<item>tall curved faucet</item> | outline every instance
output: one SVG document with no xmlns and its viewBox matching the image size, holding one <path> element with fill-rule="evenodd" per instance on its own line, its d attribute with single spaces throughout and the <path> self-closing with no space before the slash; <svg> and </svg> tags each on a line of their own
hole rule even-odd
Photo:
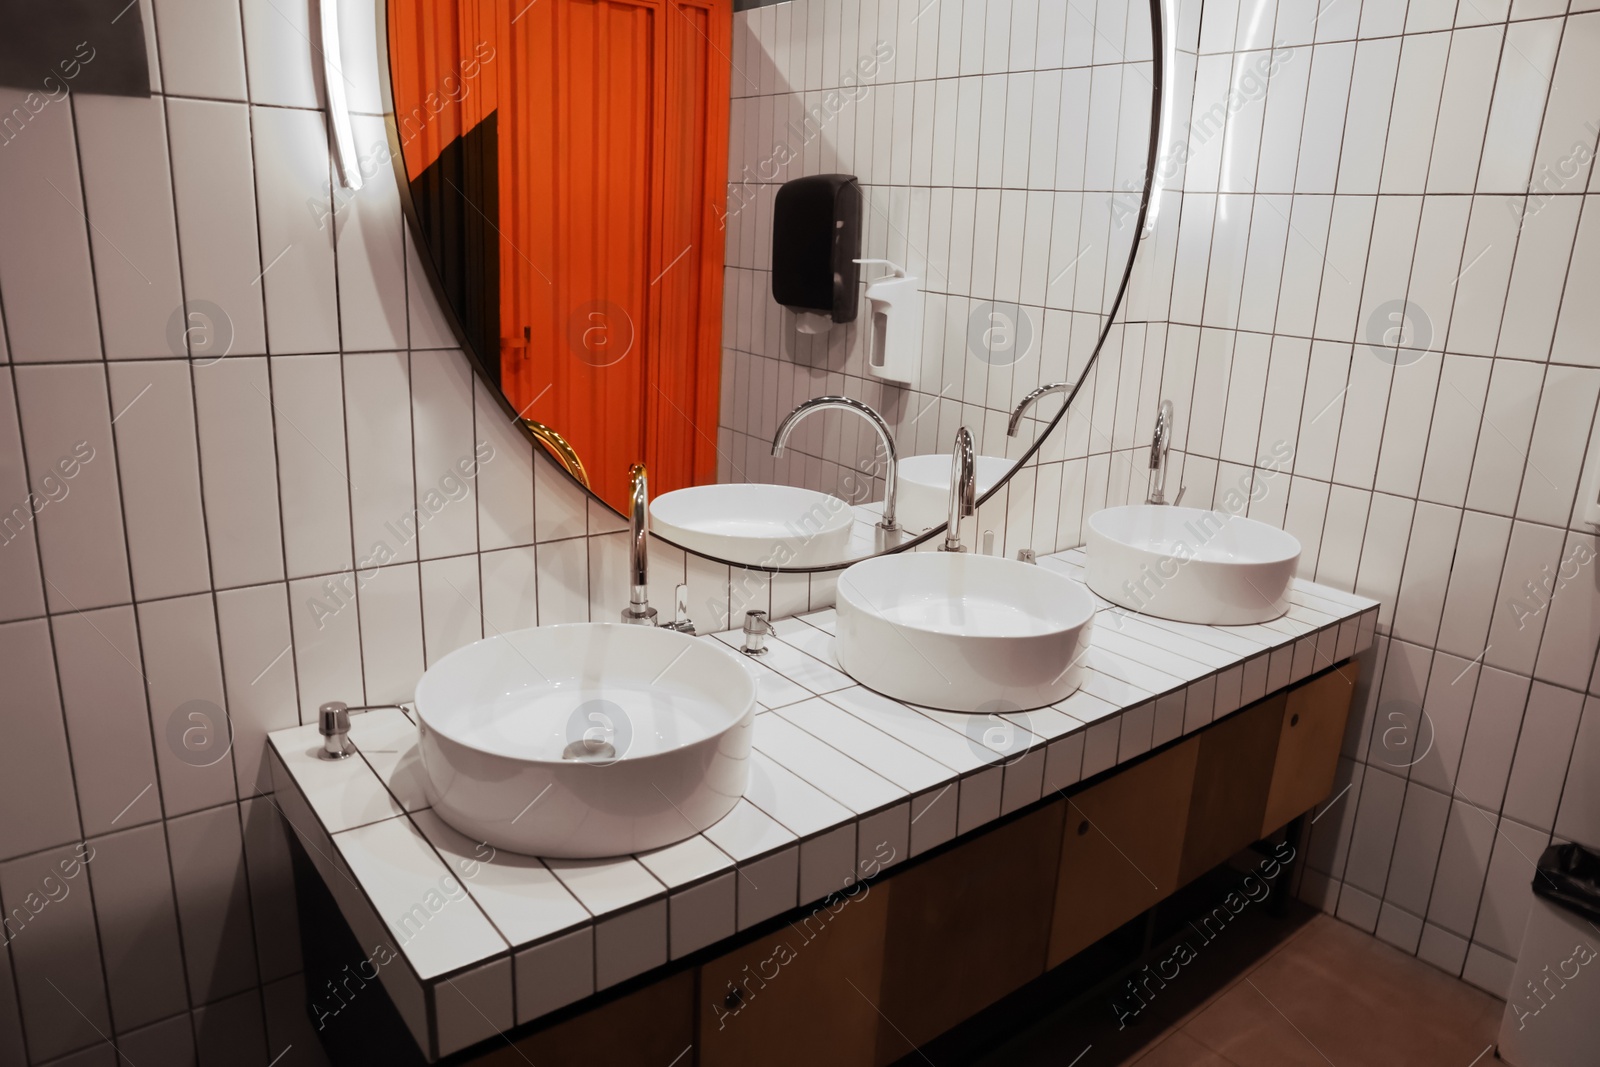
<svg viewBox="0 0 1600 1067">
<path fill-rule="evenodd" d="M 1160 403 L 1149 459 L 1149 469 L 1153 473 L 1151 490 L 1147 498 L 1147 504 L 1162 505 L 1167 503 L 1165 492 L 1168 469 L 1167 463 L 1174 418 L 1174 408 L 1171 401 L 1164 399 Z"/>
<path fill-rule="evenodd" d="M 788 414 L 780 424 L 773 439 L 771 453 L 775 458 L 782 455 L 788 439 L 799 422 L 812 413 L 823 410 L 836 409 L 855 413 L 868 421 L 878 434 L 887 456 L 885 477 L 886 487 L 883 516 L 877 526 L 888 531 L 897 530 L 896 508 L 897 486 L 897 450 L 889 426 L 871 406 L 846 396 L 823 396 L 804 401 Z"/>
<path fill-rule="evenodd" d="M 628 624 L 657 625 L 657 611 L 648 604 L 648 489 L 647 472 L 644 465 L 636 463 L 630 467 L 629 526 L 630 603 L 622 612 L 621 621 Z"/>
<path fill-rule="evenodd" d="M 1052 393 L 1066 391 L 1072 388 L 1073 383 L 1067 382 L 1060 382 L 1040 386 L 1026 395 L 1019 403 L 1012 413 L 1008 425 L 1007 436 L 1012 438 L 1016 435 L 1022 419 L 1028 410 L 1039 400 Z"/>
<path fill-rule="evenodd" d="M 629 605 L 620 613 L 623 624 L 658 626 L 694 635 L 695 627 L 687 612 L 687 584 L 679 584 L 676 590 L 674 615 L 672 621 L 659 621 L 658 611 L 648 603 L 648 477 L 645 465 L 636 463 L 629 468 L 629 556 L 630 588 Z"/>
<path fill-rule="evenodd" d="M 956 432 L 953 446 L 950 497 L 945 538 L 941 547 L 941 551 L 965 552 L 966 548 L 960 543 L 959 521 L 976 513 L 976 462 L 973 438 L 967 427 L 961 425 Z"/>
</svg>

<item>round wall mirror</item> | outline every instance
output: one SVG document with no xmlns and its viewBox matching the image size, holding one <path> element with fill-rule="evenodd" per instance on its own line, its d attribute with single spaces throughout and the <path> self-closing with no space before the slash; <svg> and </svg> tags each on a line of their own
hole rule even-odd
<svg viewBox="0 0 1600 1067">
<path fill-rule="evenodd" d="M 1149 198 L 1162 73 L 1158 2 L 997 4 L 987 19 L 960 5 L 814 0 L 745 7 L 728 0 L 389 0 L 380 36 L 388 48 L 391 151 L 420 257 L 464 347 L 514 419 L 599 500 L 625 515 L 647 470 L 651 531 L 701 556 L 774 570 L 818 569 L 916 545 L 942 532 L 951 509 L 952 454 L 969 434 L 977 501 L 995 492 L 1047 437 L 1103 344 L 1125 294 Z"/>
</svg>

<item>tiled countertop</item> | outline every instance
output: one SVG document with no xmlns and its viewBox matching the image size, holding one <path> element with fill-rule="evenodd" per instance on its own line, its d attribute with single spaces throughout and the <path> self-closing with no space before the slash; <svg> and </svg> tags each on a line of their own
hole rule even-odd
<svg viewBox="0 0 1600 1067">
<path fill-rule="evenodd" d="M 1259 626 L 1207 627 L 1131 615 L 1100 600 L 1082 689 L 1050 708 L 1004 715 L 1014 729 L 1000 728 L 997 719 L 911 707 L 860 687 L 833 664 L 833 609 L 779 621 L 767 657 L 749 661 L 759 678 L 749 790 L 730 815 L 700 835 L 653 852 L 607 860 L 542 860 L 491 849 L 450 830 L 426 805 L 413 721 L 398 709 L 353 716 L 350 736 L 361 756 L 333 764 L 315 758 L 320 742 L 315 723 L 270 734 L 278 801 L 417 1039 L 433 1055 L 447 1055 L 826 895 L 1175 739 L 1365 649 L 1372 641 L 1379 605 L 1367 599 L 1296 579 L 1287 615 Z M 1083 554 L 1074 549 L 1038 562 L 1078 578 Z M 708 637 L 739 647 L 736 630 Z"/>
</svg>

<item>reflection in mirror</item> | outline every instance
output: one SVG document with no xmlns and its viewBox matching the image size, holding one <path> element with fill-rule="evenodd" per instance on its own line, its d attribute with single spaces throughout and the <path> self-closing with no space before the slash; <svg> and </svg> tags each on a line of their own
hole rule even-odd
<svg viewBox="0 0 1600 1067">
<path fill-rule="evenodd" d="M 693 552 L 770 569 L 827 567 L 922 542 L 943 529 L 951 510 L 952 442 L 963 425 L 973 437 L 973 487 L 979 500 L 1002 485 L 1060 412 L 1076 381 L 1104 336 L 1134 250 L 1150 146 L 1154 74 L 1150 5 L 1144 0 L 1038 5 L 1037 18 L 993 17 L 974 29 L 959 6 L 803 0 L 735 11 L 732 0 L 549 0 L 514 11 L 488 0 L 390 0 L 387 33 L 399 170 L 420 252 L 479 367 L 556 460 L 616 511 L 626 506 L 630 465 L 650 469 L 652 531 Z"/>
</svg>

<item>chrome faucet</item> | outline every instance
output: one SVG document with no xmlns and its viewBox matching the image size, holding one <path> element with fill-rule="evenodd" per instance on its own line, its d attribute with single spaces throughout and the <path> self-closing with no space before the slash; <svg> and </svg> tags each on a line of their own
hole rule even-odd
<svg viewBox="0 0 1600 1067">
<path fill-rule="evenodd" d="M 1154 474 L 1151 480 L 1151 488 L 1146 503 L 1153 505 L 1164 505 L 1168 503 L 1165 496 L 1168 454 L 1170 447 L 1174 413 L 1173 405 L 1170 400 L 1163 400 L 1160 404 L 1150 451 L 1149 468 Z M 1181 499 L 1182 487 L 1177 495 Z"/>
<path fill-rule="evenodd" d="M 976 473 L 975 452 L 972 436 L 967 427 L 958 427 L 953 446 L 950 497 L 946 534 L 941 551 L 965 552 L 966 548 L 960 543 L 959 524 L 961 519 L 975 514 L 976 494 Z"/>
<path fill-rule="evenodd" d="M 1072 383 L 1060 382 L 1041 386 L 1028 393 L 1019 403 L 1012 413 L 1008 425 L 1007 436 L 1012 438 L 1016 435 L 1022 419 L 1028 410 L 1039 400 L 1045 396 L 1057 392 L 1062 392 L 1072 388 Z"/>
<path fill-rule="evenodd" d="M 837 409 L 854 413 L 867 420 L 878 434 L 887 458 L 885 475 L 886 487 L 882 520 L 877 525 L 885 531 L 899 530 L 896 514 L 897 480 L 897 450 L 889 427 L 875 409 L 862 402 L 845 396 L 822 396 L 805 401 L 788 414 L 780 424 L 773 439 L 771 453 L 775 457 L 781 457 L 789 437 L 798 423 L 813 412 L 830 409 Z"/>
<path fill-rule="evenodd" d="M 687 585 L 679 584 L 676 589 L 674 620 L 670 622 L 658 622 L 658 611 L 648 603 L 648 475 L 643 464 L 634 464 L 630 469 L 629 512 L 630 604 L 620 613 L 623 624 L 658 626 L 694 634 L 694 625 L 687 615 Z"/>
</svg>

